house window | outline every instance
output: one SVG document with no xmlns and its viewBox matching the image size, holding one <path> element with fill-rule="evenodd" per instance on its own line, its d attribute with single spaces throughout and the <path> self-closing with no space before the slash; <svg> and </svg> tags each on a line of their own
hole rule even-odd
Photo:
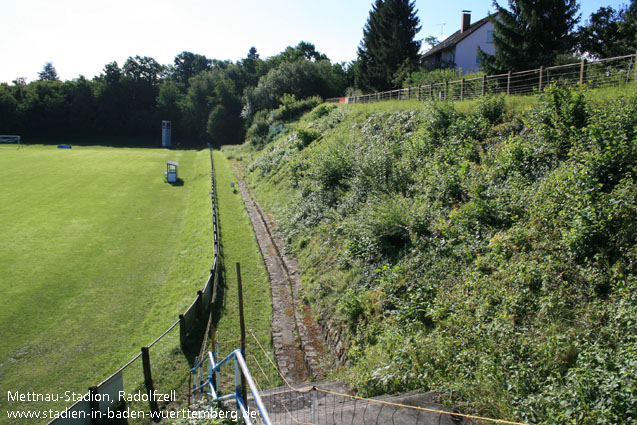
<svg viewBox="0 0 637 425">
<path fill-rule="evenodd" d="M 493 36 L 495 31 L 487 31 L 486 42 L 489 43 L 493 43 Z"/>
</svg>

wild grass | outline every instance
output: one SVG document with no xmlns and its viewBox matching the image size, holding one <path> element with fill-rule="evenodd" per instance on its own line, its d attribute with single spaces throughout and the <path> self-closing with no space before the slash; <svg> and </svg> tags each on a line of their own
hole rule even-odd
<svg viewBox="0 0 637 425">
<path fill-rule="evenodd" d="M 219 212 L 219 223 L 221 234 L 221 252 L 223 264 L 223 306 L 217 329 L 217 339 L 220 345 L 220 355 L 224 357 L 234 350 L 240 348 L 240 330 L 236 263 L 240 263 L 241 271 L 246 329 L 249 331 L 246 350 L 248 365 L 255 380 L 261 388 L 279 385 L 279 381 L 270 364 L 250 334 L 253 333 L 272 359 L 271 327 L 272 309 L 269 279 L 250 220 L 244 205 L 230 162 L 222 152 L 215 151 L 213 155 L 215 166 Z M 261 373 L 262 368 L 267 374 Z"/>
</svg>

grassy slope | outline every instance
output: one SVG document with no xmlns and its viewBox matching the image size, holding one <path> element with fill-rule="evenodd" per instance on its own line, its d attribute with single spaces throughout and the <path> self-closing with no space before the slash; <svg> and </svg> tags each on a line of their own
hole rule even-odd
<svg viewBox="0 0 637 425">
<path fill-rule="evenodd" d="M 5 145 L 0 158 L 4 188 L 0 193 L 0 292 L 4 295 L 0 299 L 0 371 L 2 391 L 81 392 L 106 377 L 167 328 L 192 300 L 195 293 L 205 282 L 211 261 L 211 242 L 209 190 L 209 160 L 207 151 L 171 151 L 155 149 L 119 149 L 88 147 L 60 150 L 50 146 L 28 146 L 20 150 Z M 178 160 L 184 186 L 172 186 L 163 182 L 163 171 L 167 159 Z M 28 408 L 43 407 L 34 402 Z M 6 400 L 3 395 L 1 402 L 4 410 Z"/>
<path fill-rule="evenodd" d="M 277 216 L 301 264 L 303 284 L 318 313 L 336 319 L 350 335 L 350 377 L 361 391 L 372 393 L 420 388 L 440 390 L 466 409 L 496 417 L 538 422 L 631 423 L 627 412 L 634 410 L 635 322 L 635 236 L 631 226 L 635 218 L 635 193 L 630 174 L 634 168 L 634 88 L 586 93 L 587 113 L 592 117 L 582 129 L 572 115 L 577 112 L 575 97 L 547 99 L 537 106 L 535 98 L 507 98 L 503 125 L 488 124 L 476 113 L 477 101 L 454 105 L 461 116 L 446 123 L 441 114 L 411 102 L 394 102 L 340 107 L 321 119 L 310 114 L 287 126 L 283 133 L 262 149 L 254 150 L 247 145 L 226 149 L 229 156 L 240 157 L 257 199 Z M 321 137 L 300 150 L 296 136 L 310 125 Z M 617 96 L 633 93 L 632 103 L 613 104 Z"/>
</svg>

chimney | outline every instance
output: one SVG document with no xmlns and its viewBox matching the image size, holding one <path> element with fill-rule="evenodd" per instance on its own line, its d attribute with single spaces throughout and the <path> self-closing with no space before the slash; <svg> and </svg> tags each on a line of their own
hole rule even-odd
<svg viewBox="0 0 637 425">
<path fill-rule="evenodd" d="M 463 33 L 467 30 L 468 30 L 471 24 L 471 11 L 467 10 L 463 10 L 462 13 L 462 19 L 461 28 L 460 32 Z"/>
</svg>

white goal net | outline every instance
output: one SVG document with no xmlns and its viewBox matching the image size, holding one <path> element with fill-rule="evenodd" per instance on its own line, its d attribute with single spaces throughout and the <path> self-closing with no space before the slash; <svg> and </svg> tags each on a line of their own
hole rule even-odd
<svg viewBox="0 0 637 425">
<path fill-rule="evenodd" d="M 21 137 L 18 135 L 0 135 L 0 143 L 17 143 L 19 146 L 21 143 Z"/>
</svg>

